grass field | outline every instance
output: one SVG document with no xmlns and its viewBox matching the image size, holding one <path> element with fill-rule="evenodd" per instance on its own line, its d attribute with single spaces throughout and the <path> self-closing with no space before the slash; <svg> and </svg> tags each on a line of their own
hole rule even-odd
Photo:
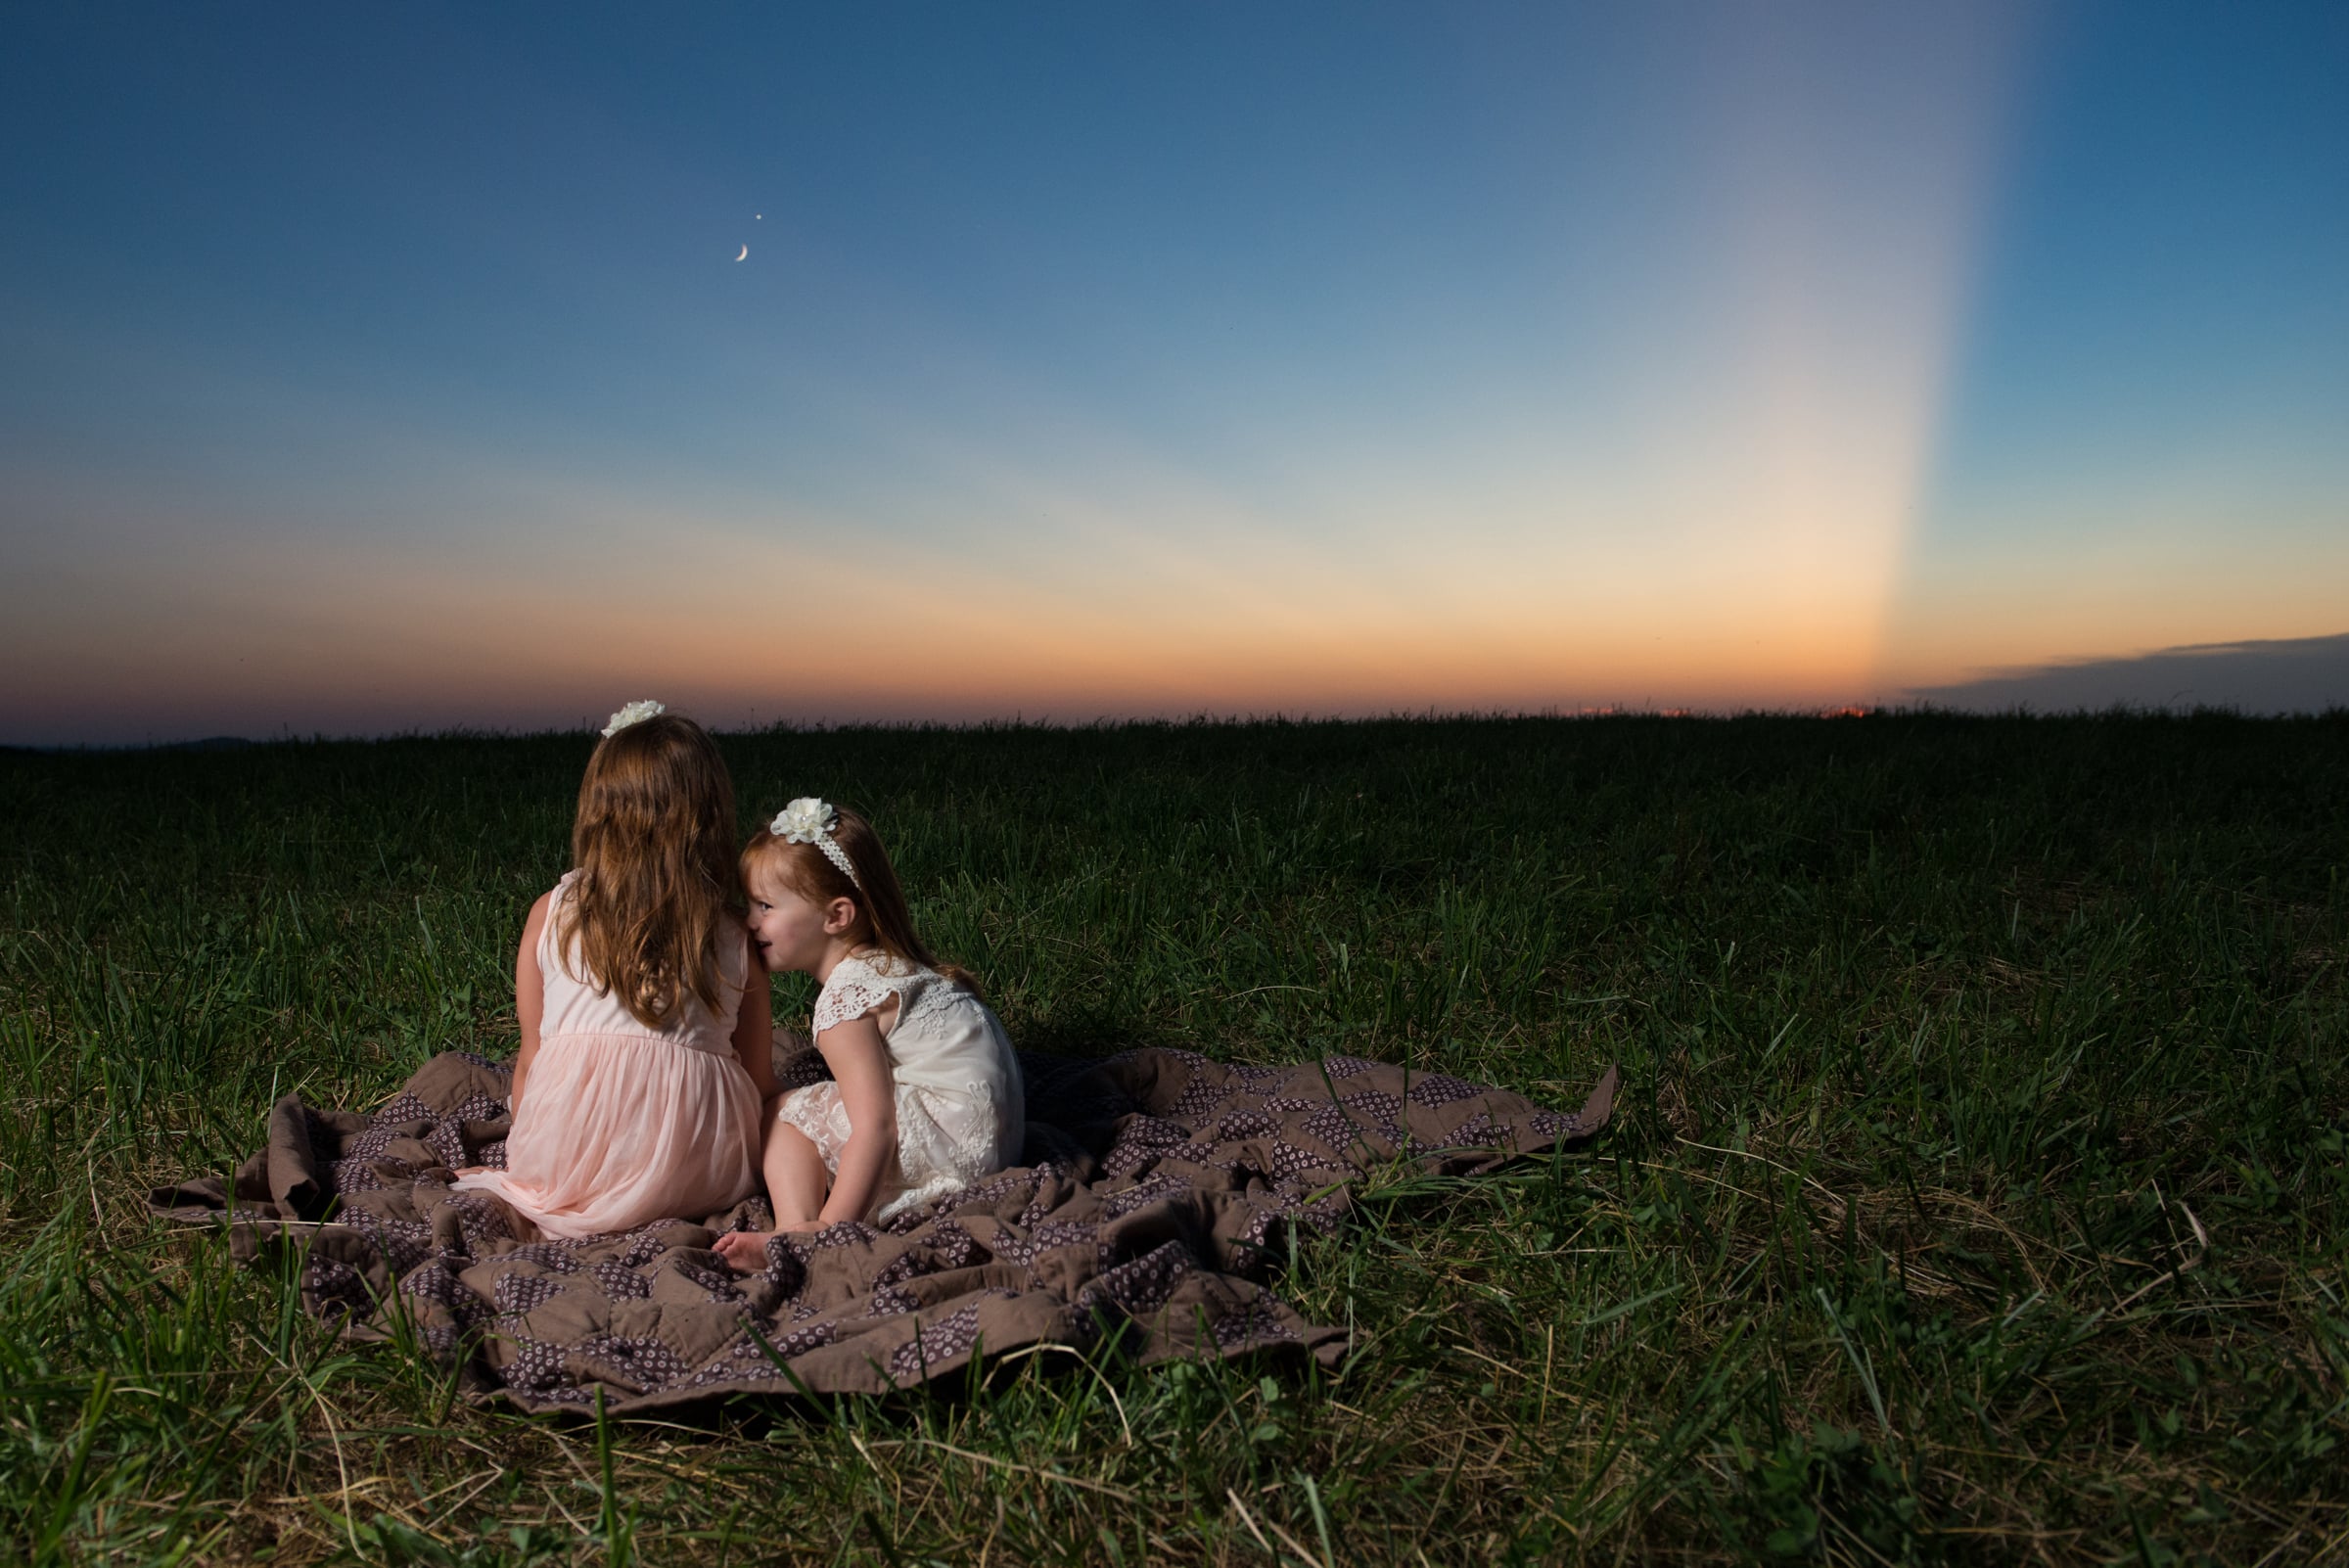
<svg viewBox="0 0 2349 1568">
<path fill-rule="evenodd" d="M 1371 1193 L 1353 1230 L 1301 1247 L 1281 1287 L 1310 1318 L 1353 1324 L 1356 1352 L 1335 1379 L 1281 1361 L 1150 1369 L 1036 1358 L 977 1390 L 806 1407 L 732 1407 L 696 1425 L 575 1425 L 472 1409 L 432 1366 L 394 1349 L 339 1347 L 300 1314 L 288 1282 L 143 1217 L 143 1188 L 252 1148 L 273 1095 L 367 1106 L 438 1048 L 511 1049 L 511 952 L 527 904 L 560 873 L 586 736 L 292 744 L 212 753 L 0 756 L 0 1555 L 14 1561 L 1311 1562 L 1711 1560 L 2292 1562 L 2349 1558 L 2349 720 L 2330 718 L 1521 720 L 751 734 L 724 741 L 749 815 L 809 791 L 866 806 L 892 845 L 933 945 L 977 968 L 1024 1046 L 1082 1054 L 1162 1042 L 1261 1062 L 1344 1050 L 1492 1081 L 1569 1106 L 1611 1060 L 1629 1084 L 1615 1131 L 1585 1157 L 1460 1185 Z"/>
</svg>

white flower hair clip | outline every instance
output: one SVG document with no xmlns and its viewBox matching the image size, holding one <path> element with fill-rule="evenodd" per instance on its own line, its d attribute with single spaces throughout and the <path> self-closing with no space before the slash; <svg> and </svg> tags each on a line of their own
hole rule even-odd
<svg viewBox="0 0 2349 1568">
<path fill-rule="evenodd" d="M 608 739 L 620 730 L 646 719 L 663 715 L 667 712 L 666 706 L 659 701 L 647 699 L 629 702 L 613 714 L 600 735 Z"/>
<path fill-rule="evenodd" d="M 832 836 L 840 817 L 834 806 L 817 798 L 803 797 L 792 800 L 770 822 L 769 831 L 776 837 L 790 843 L 814 845 L 861 892 L 862 884 L 848 854 Z"/>
</svg>

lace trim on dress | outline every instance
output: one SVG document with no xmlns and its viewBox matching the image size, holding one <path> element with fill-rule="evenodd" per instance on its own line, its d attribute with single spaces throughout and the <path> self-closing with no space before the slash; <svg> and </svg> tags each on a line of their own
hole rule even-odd
<svg viewBox="0 0 2349 1568">
<path fill-rule="evenodd" d="M 836 1172 L 841 1152 L 845 1149 L 852 1130 L 845 1106 L 841 1101 L 836 1084 L 828 1082 L 788 1092 L 778 1107 L 777 1118 L 801 1131 L 815 1145 L 828 1170 Z"/>
<path fill-rule="evenodd" d="M 918 1027 L 920 1022 L 935 1014 L 949 1010 L 962 998 L 970 994 L 957 984 L 934 972 L 925 972 L 927 981 L 910 1002 L 905 1004 L 898 1028 L 902 1029 L 910 1023 Z"/>
<path fill-rule="evenodd" d="M 812 1033 L 820 1035 L 837 1024 L 871 1013 L 898 996 L 900 988 L 856 980 L 842 984 L 836 978 L 819 995 L 812 1017 Z"/>
<path fill-rule="evenodd" d="M 980 1181 L 997 1169 L 995 1150 L 1000 1109 L 993 1086 L 980 1083 L 963 1095 L 944 1094 L 904 1084 L 897 1088 L 898 1146 L 874 1218 L 881 1222 Z M 834 1172 L 853 1130 L 836 1083 L 828 1081 L 789 1092 L 778 1106 L 777 1119 L 799 1130 L 814 1144 L 828 1171 Z"/>
<path fill-rule="evenodd" d="M 841 960 L 816 1001 L 811 1022 L 812 1033 L 819 1034 L 837 1024 L 875 1011 L 893 999 L 899 1001 L 899 1014 L 892 1034 L 916 1020 L 952 1006 L 963 989 L 926 968 L 884 955 L 876 959 L 857 955 Z"/>
</svg>

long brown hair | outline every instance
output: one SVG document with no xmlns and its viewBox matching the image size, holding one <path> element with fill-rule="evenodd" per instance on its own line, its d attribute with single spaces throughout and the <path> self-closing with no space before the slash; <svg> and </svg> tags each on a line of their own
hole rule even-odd
<svg viewBox="0 0 2349 1568">
<path fill-rule="evenodd" d="M 836 807 L 838 818 L 830 836 L 856 870 L 853 881 L 814 845 L 787 841 L 762 826 L 743 849 L 739 865 L 746 884 L 755 866 L 762 864 L 775 870 L 786 887 L 821 905 L 837 899 L 849 899 L 857 908 L 857 922 L 845 934 L 852 945 L 877 946 L 894 958 L 930 968 L 978 996 L 982 992 L 976 976 L 962 966 L 940 962 L 915 932 L 898 876 L 867 817 L 851 807 Z"/>
<path fill-rule="evenodd" d="M 558 929 L 557 950 L 568 973 L 575 940 L 588 980 L 648 1027 L 663 1028 L 675 1017 L 689 992 L 714 1012 L 720 1011 L 720 942 L 736 893 L 732 844 L 737 822 L 731 778 L 710 736 L 692 719 L 668 713 L 627 725 L 600 741 L 581 782 L 573 835 L 573 856 L 579 873 Z"/>
</svg>

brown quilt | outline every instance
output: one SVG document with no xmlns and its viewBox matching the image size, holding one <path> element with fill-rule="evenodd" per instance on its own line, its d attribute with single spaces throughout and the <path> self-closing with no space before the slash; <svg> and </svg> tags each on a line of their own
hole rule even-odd
<svg viewBox="0 0 2349 1568">
<path fill-rule="evenodd" d="M 1309 1324 L 1262 1283 L 1290 1227 L 1326 1230 L 1347 1215 L 1350 1183 L 1401 1175 L 1466 1174 L 1590 1139 L 1608 1121 L 1619 1075 L 1610 1067 L 1578 1114 L 1557 1114 L 1498 1088 L 1342 1056 L 1285 1068 L 1222 1064 L 1184 1050 L 1141 1049 L 1098 1061 L 1023 1056 L 1029 1098 L 1028 1164 L 879 1227 L 852 1222 L 769 1243 L 764 1272 L 735 1276 L 711 1249 L 716 1231 L 766 1224 L 762 1198 L 718 1215 L 576 1241 L 546 1239 L 496 1197 L 450 1190 L 451 1167 L 504 1161 L 506 1069 L 477 1055 L 439 1054 L 372 1116 L 311 1108 L 290 1095 L 271 1111 L 267 1145 L 234 1174 L 155 1190 L 151 1205 L 173 1219 L 229 1223 L 238 1256 L 299 1248 L 303 1305 L 368 1339 L 407 1329 L 434 1354 L 460 1359 L 477 1399 L 505 1398 L 528 1409 L 592 1405 L 599 1388 L 610 1409 L 645 1411 L 735 1392 L 879 1392 L 959 1372 L 973 1360 L 1044 1344 L 1088 1350 L 1110 1335 L 1142 1361 L 1285 1347 L 1336 1363 L 1345 1330 Z M 786 1084 L 811 1082 L 823 1070 L 811 1052 L 783 1064 Z"/>
</svg>

